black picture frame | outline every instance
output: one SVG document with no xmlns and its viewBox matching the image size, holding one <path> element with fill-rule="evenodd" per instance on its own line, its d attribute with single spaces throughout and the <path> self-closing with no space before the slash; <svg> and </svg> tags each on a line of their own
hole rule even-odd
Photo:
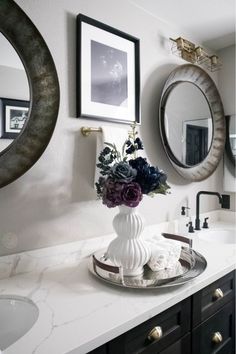
<svg viewBox="0 0 236 354">
<path fill-rule="evenodd" d="M 20 133 L 28 117 L 30 104 L 29 101 L 20 100 L 16 99 L 4 98 L 0 98 L 0 120 L 1 124 L 0 131 L 1 132 L 0 137 L 2 139 L 13 139 L 17 137 Z"/>
<path fill-rule="evenodd" d="M 95 20 L 80 13 L 77 17 L 77 117 L 120 123 L 130 124 L 135 123 L 140 124 L 140 43 L 139 39 L 105 24 Z"/>
</svg>

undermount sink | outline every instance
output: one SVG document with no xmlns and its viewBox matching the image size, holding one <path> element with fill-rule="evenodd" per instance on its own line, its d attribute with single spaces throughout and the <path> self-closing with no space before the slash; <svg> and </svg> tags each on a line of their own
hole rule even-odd
<svg viewBox="0 0 236 354">
<path fill-rule="evenodd" d="M 226 229 L 222 230 L 220 229 L 217 229 L 213 230 L 203 230 L 198 233 L 198 236 L 199 238 L 208 242 L 212 242 L 224 244 L 236 244 L 236 231 L 232 229 Z"/>
<path fill-rule="evenodd" d="M 30 299 L 23 297 L 19 296 L 5 295 L 0 295 L 0 352 L 10 346 L 26 333 L 34 324 L 38 318 L 39 312 L 37 307 Z"/>
</svg>

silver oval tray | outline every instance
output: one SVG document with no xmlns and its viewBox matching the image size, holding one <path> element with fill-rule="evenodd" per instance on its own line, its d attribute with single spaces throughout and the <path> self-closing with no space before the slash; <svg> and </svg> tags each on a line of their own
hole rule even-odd
<svg viewBox="0 0 236 354">
<path fill-rule="evenodd" d="M 102 250 L 98 251 L 90 257 L 88 266 L 91 273 L 98 278 L 108 283 L 119 286 L 130 288 L 151 289 L 163 287 L 176 286 L 189 282 L 201 274 L 206 269 L 207 263 L 205 258 L 201 254 L 189 247 L 182 247 L 180 258 L 176 265 L 176 267 L 171 269 L 166 269 L 154 272 L 148 266 L 144 266 L 144 271 L 142 275 L 136 276 L 123 276 L 121 267 L 114 266 L 109 259 L 106 258 L 106 250 Z"/>
</svg>

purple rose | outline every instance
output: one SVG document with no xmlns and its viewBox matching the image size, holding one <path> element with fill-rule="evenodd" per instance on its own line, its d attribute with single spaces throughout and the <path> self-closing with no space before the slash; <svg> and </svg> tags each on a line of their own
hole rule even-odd
<svg viewBox="0 0 236 354">
<path fill-rule="evenodd" d="M 124 185 L 122 193 L 122 196 L 123 204 L 130 207 L 136 207 L 142 199 L 142 192 L 140 187 L 138 183 L 134 182 L 132 182 Z"/>
<path fill-rule="evenodd" d="M 107 207 L 112 208 L 118 206 L 122 204 L 122 192 L 124 188 L 124 184 L 122 183 L 116 182 L 109 178 L 108 178 L 104 185 L 102 198 L 103 204 L 107 205 Z"/>
</svg>

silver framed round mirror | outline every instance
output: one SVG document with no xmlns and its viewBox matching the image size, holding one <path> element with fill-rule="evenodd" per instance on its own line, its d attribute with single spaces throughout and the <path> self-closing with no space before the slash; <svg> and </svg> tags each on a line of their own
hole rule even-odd
<svg viewBox="0 0 236 354">
<path fill-rule="evenodd" d="M 160 104 L 159 119 L 161 136 L 165 151 L 173 166 L 181 176 L 190 181 L 200 181 L 205 179 L 213 173 L 218 165 L 224 151 L 225 139 L 225 121 L 223 107 L 220 96 L 215 84 L 211 78 L 204 70 L 197 66 L 191 64 L 187 64 L 178 67 L 170 74 L 165 84 L 162 92 Z"/>
<path fill-rule="evenodd" d="M 0 116 L 1 126 L 4 127 L 2 123 L 3 117 L 9 125 L 10 132 L 17 132 L 14 134 L 7 135 L 4 129 L 0 130 L 1 134 L 0 139 L 15 138 L 0 149 L 0 188 L 12 182 L 25 173 L 37 161 L 44 151 L 50 140 L 56 123 L 59 106 L 59 84 L 56 69 L 50 52 L 43 38 L 33 23 L 20 7 L 12 0 L 0 1 L 0 34 L 10 43 L 17 53 L 23 65 L 28 79 L 30 103 L 24 107 L 24 100 L 16 100 L 16 97 L 1 97 L 1 109 Z M 4 118 L 7 116 L 8 120 Z"/>
</svg>

